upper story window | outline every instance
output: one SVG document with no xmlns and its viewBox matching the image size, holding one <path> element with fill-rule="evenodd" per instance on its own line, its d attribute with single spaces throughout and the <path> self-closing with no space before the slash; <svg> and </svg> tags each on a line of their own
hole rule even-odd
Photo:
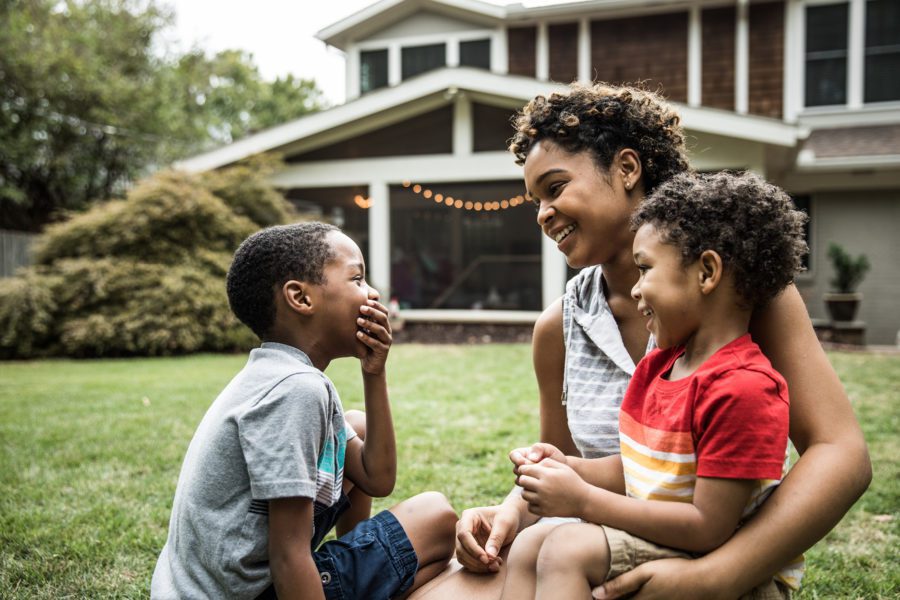
<svg viewBox="0 0 900 600">
<path fill-rule="evenodd" d="M 388 85 L 388 49 L 365 51 L 360 52 L 360 92 L 365 93 Z"/>
<path fill-rule="evenodd" d="M 490 39 L 484 39 L 480 40 L 462 41 L 459 44 L 459 62 L 461 66 L 469 66 L 489 70 L 491 62 L 491 44 Z"/>
<path fill-rule="evenodd" d="M 847 100 L 848 15 L 848 3 L 811 6 L 806 8 L 806 74 L 805 97 L 807 106 L 815 106 L 844 104 Z"/>
<path fill-rule="evenodd" d="M 806 6 L 805 103 L 808 107 L 852 104 L 900 100 L 900 30 L 900 0 L 854 0 L 862 3 L 865 15 L 864 22 L 856 22 L 849 2 L 819 3 Z M 848 90 L 848 81 L 862 80 L 862 89 Z M 851 30 L 860 32 L 855 39 L 851 50 Z M 851 65 L 848 59 L 852 54 L 857 57 Z M 848 75 L 855 70 L 857 78 Z"/>
<path fill-rule="evenodd" d="M 895 0 L 870 0 L 866 6 L 864 89 L 864 102 L 874 102 L 896 100 L 900 99 L 900 3 Z"/>
<path fill-rule="evenodd" d="M 419 46 L 403 47 L 401 53 L 401 77 L 403 80 L 428 71 L 446 66 L 446 43 Z"/>
</svg>

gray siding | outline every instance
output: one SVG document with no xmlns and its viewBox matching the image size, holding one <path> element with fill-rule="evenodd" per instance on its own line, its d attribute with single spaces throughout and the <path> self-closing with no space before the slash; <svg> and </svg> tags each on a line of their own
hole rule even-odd
<svg viewBox="0 0 900 600">
<path fill-rule="evenodd" d="M 822 192 L 813 194 L 811 202 L 812 222 L 812 242 L 811 273 L 798 281 L 798 287 L 806 300 L 811 317 L 826 319 L 827 315 L 822 298 L 823 294 L 829 290 L 829 281 L 834 275 L 826 251 L 831 241 L 842 245 L 854 256 L 864 252 L 870 260 L 871 268 L 858 289 L 864 296 L 857 318 L 866 322 L 866 341 L 870 344 L 895 344 L 900 326 L 900 190 L 880 191 Z"/>
</svg>

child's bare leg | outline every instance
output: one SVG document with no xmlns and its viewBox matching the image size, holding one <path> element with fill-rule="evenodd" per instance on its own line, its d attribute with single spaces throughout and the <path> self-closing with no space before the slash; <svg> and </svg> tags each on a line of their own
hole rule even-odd
<svg viewBox="0 0 900 600">
<path fill-rule="evenodd" d="M 350 500 L 350 506 L 338 519 L 335 526 L 336 536 L 340 537 L 352 530 L 357 524 L 371 516 L 372 498 L 356 487 L 345 478 L 344 483 L 344 491 Z M 355 410 L 349 410 L 345 412 L 345 419 L 351 426 L 361 440 L 365 441 L 366 431 L 366 415 L 363 411 Z"/>
<path fill-rule="evenodd" d="M 610 566 L 609 549 L 605 534 L 600 526 L 588 523 L 563 524 L 552 531 L 543 542 L 537 561 L 537 600 L 560 598 L 591 598 L 591 588 L 605 582 Z"/>
<path fill-rule="evenodd" d="M 425 492 L 402 502 L 389 509 L 399 522 L 410 540 L 418 558 L 418 571 L 408 594 L 432 579 L 444 570 L 453 554 L 455 545 L 455 528 L 457 516 L 449 502 L 443 495 L 437 492 Z"/>
<path fill-rule="evenodd" d="M 534 598 L 536 586 L 536 571 L 538 558 L 542 545 L 549 534 L 555 529 L 560 527 L 560 523 L 537 523 L 521 531 L 512 543 L 508 558 L 507 573 L 501 597 L 502 600 L 516 600 L 524 598 Z"/>
</svg>

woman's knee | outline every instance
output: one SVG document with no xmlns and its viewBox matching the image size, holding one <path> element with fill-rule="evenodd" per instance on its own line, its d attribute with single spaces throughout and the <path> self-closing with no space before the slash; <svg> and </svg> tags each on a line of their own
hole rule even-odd
<svg viewBox="0 0 900 600">
<path fill-rule="evenodd" d="M 400 503 L 390 509 L 403 527 L 419 557 L 420 564 L 449 559 L 453 554 L 455 543 L 455 527 L 458 517 L 446 497 L 438 492 L 430 491 L 419 494 Z"/>
<path fill-rule="evenodd" d="M 353 409 L 345 411 L 344 416 L 345 421 L 353 428 L 359 438 L 364 441 L 366 436 L 366 413 L 362 411 Z"/>
</svg>

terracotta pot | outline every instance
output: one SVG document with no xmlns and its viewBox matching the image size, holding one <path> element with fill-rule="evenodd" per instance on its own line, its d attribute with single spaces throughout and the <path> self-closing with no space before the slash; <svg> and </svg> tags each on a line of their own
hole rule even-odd
<svg viewBox="0 0 900 600">
<path fill-rule="evenodd" d="M 862 294 L 858 292 L 844 293 L 835 293 L 834 292 L 824 294 L 824 300 L 828 311 L 833 321 L 854 321 L 859 304 L 862 299 Z"/>
</svg>

